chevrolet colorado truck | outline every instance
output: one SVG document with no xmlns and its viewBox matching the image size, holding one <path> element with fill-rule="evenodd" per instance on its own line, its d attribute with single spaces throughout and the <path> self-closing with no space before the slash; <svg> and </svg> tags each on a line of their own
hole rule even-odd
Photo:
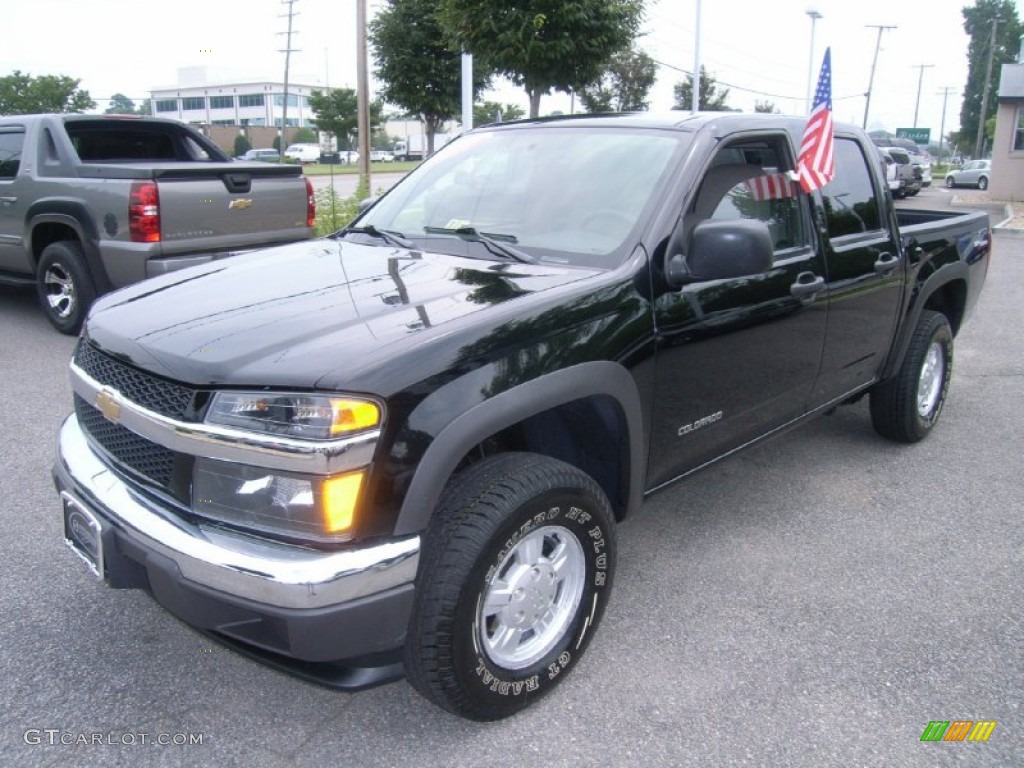
<svg viewBox="0 0 1024 768">
<path fill-rule="evenodd" d="M 360 688 L 404 675 L 428 700 L 469 719 L 507 717 L 550 691 L 572 671 L 593 639 L 613 586 L 617 522 L 639 510 L 644 497 L 734 452 L 866 395 L 876 432 L 896 442 L 915 443 L 935 429 L 948 394 L 955 337 L 979 300 L 992 243 L 986 214 L 894 209 L 874 146 L 859 128 L 835 127 L 833 180 L 808 195 L 792 182 L 804 122 L 778 115 L 716 114 L 603 116 L 501 124 L 469 132 L 433 156 L 334 235 L 169 274 L 103 297 L 94 306 L 70 365 L 75 409 L 60 429 L 54 470 L 68 544 L 108 586 L 143 589 L 182 620 L 259 659 L 337 688 Z"/>
<path fill-rule="evenodd" d="M 235 163 L 203 135 L 178 121 L 155 118 L 53 114 L 0 117 L 0 283 L 35 287 L 48 320 L 62 332 L 76 335 L 95 296 L 142 279 L 259 247 L 312 238 L 314 211 L 313 189 L 298 167 Z"/>
</svg>

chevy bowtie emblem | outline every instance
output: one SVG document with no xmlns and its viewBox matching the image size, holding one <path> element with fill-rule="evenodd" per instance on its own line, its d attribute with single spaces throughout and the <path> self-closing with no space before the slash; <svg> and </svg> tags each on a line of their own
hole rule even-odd
<svg viewBox="0 0 1024 768">
<path fill-rule="evenodd" d="M 117 423 L 120 415 L 120 405 L 115 393 L 107 389 L 103 389 L 96 394 L 94 402 L 105 418 L 112 422 Z"/>
<path fill-rule="evenodd" d="M 234 199 L 229 202 L 229 210 L 243 210 L 249 208 L 252 204 L 253 200 L 248 198 L 240 198 L 238 199 Z"/>
</svg>

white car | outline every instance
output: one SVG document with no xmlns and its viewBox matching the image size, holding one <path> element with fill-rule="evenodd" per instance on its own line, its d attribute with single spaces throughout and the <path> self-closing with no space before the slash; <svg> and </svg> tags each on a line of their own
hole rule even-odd
<svg viewBox="0 0 1024 768">
<path fill-rule="evenodd" d="M 317 144 L 305 143 L 299 143 L 288 146 L 285 152 L 285 157 L 300 163 L 314 163 L 319 161 L 321 152 L 320 148 Z"/>
<path fill-rule="evenodd" d="M 395 160 L 395 156 L 392 152 L 385 150 L 373 150 L 370 154 L 370 158 L 371 162 L 392 162 Z"/>
</svg>

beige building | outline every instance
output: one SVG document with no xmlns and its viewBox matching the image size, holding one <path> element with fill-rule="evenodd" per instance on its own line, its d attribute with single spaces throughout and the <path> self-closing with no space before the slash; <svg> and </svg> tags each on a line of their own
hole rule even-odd
<svg viewBox="0 0 1024 768">
<path fill-rule="evenodd" d="M 1002 64 L 998 98 L 998 105 L 992 153 L 992 176 L 989 187 L 990 193 L 994 199 L 1013 201 L 1024 201 L 1024 63 Z"/>
</svg>

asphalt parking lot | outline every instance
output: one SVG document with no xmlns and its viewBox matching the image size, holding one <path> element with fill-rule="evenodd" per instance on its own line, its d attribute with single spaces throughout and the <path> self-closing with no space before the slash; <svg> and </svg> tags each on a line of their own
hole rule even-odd
<svg viewBox="0 0 1024 768">
<path fill-rule="evenodd" d="M 619 529 L 619 568 L 614 595 L 600 632 L 571 678 L 540 704 L 507 721 L 483 725 L 464 722 L 428 705 L 404 681 L 357 694 L 337 694 L 282 675 L 217 646 L 168 615 L 143 593 L 109 590 L 95 583 L 61 541 L 59 505 L 49 477 L 55 431 L 71 406 L 65 366 L 75 341 L 52 331 L 28 293 L 0 287 L 0 512 L 3 588 L 0 595 L 0 672 L 6 704 L 0 717 L 0 766 L 481 766 L 1024 766 L 1024 537 L 1021 471 L 1024 448 L 1024 325 L 1019 297 L 1024 280 L 1024 239 L 999 235 L 980 307 L 958 338 L 953 384 L 940 426 L 925 442 L 908 448 L 875 437 L 864 401 L 727 460 L 654 497 Z M 926 743 L 919 738 L 933 720 L 991 720 L 999 723 L 986 743 Z M 933 189 L 907 204 L 940 204 L 949 192 Z"/>
</svg>

